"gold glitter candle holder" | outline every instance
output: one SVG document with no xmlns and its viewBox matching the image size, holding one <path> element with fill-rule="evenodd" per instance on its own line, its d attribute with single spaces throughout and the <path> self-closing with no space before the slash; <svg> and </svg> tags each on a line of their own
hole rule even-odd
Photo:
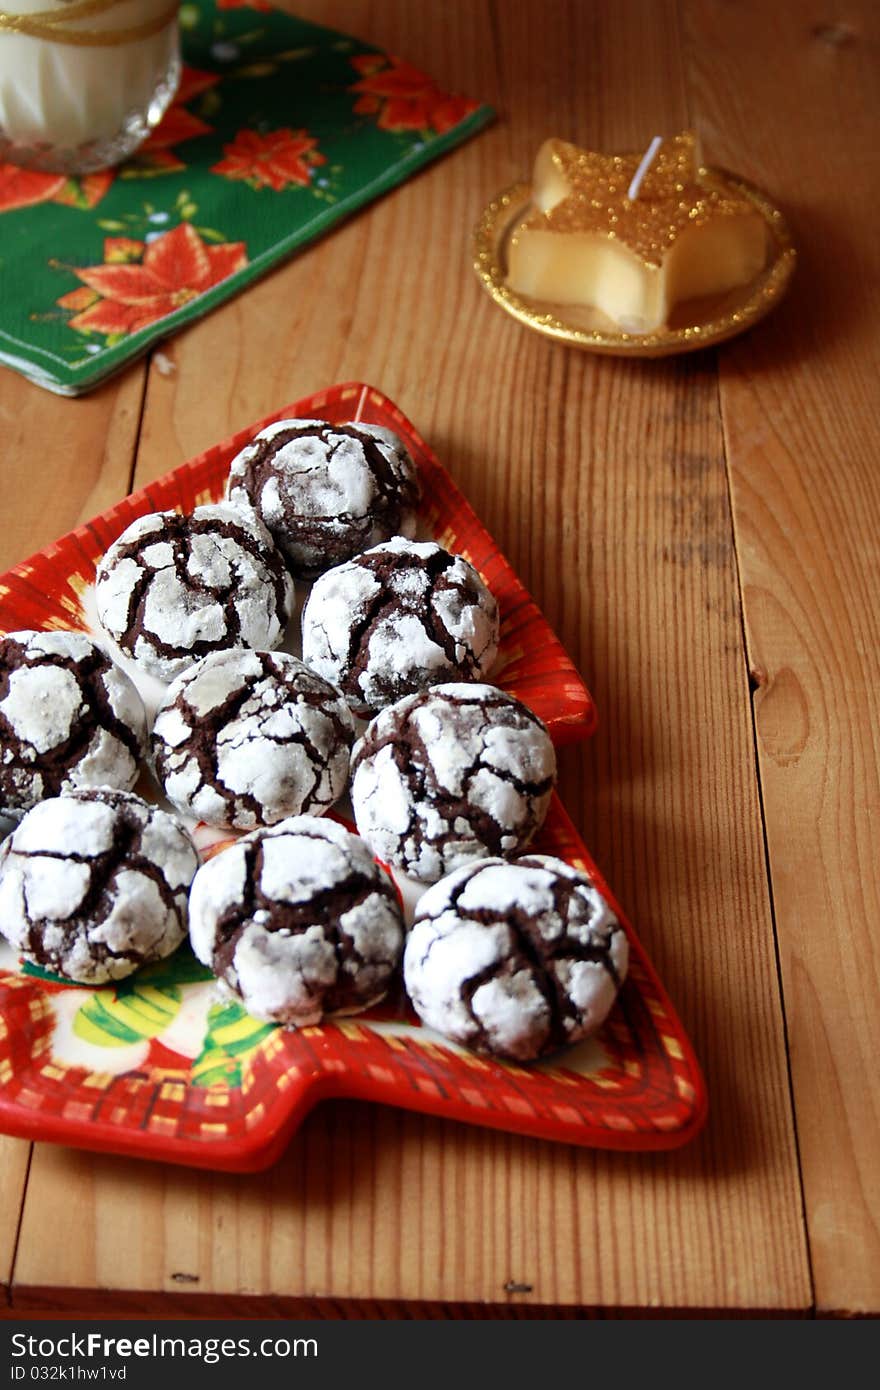
<svg viewBox="0 0 880 1390">
<path fill-rule="evenodd" d="M 179 0 L 49 0 L 0 0 L 0 160 L 51 172 L 81 174 L 123 161 L 146 139 L 172 101 L 180 76 L 178 17 Z"/>
<path fill-rule="evenodd" d="M 665 141 L 655 164 L 639 179 L 640 191 L 633 197 L 638 156 L 609 156 L 582 151 L 558 141 L 552 154 L 560 185 L 568 191 L 550 211 L 542 212 L 533 204 L 530 185 L 518 184 L 498 195 L 485 210 L 474 232 L 474 268 L 484 289 L 505 312 L 534 331 L 561 343 L 600 353 L 646 357 L 671 355 L 713 345 L 752 327 L 778 303 L 789 283 L 797 256 L 783 215 L 766 194 L 744 180 L 720 170 L 693 165 L 694 138 L 688 134 Z M 593 306 L 545 302 L 515 291 L 508 282 L 508 260 L 512 241 L 525 227 L 544 226 L 561 233 L 571 230 L 616 238 L 646 265 L 658 265 L 665 249 L 683 232 L 708 220 L 736 215 L 745 210 L 758 214 L 765 225 L 767 253 L 763 269 L 751 280 L 720 293 L 676 303 L 663 325 L 646 332 L 628 331 Z"/>
</svg>

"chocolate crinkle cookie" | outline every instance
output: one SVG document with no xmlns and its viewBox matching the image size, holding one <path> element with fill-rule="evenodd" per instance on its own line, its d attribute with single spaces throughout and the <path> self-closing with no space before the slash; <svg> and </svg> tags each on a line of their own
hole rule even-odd
<svg viewBox="0 0 880 1390">
<path fill-rule="evenodd" d="M 30 811 L 0 848 L 0 925 L 7 940 L 29 962 L 80 983 L 95 984 L 123 978 L 144 964 L 170 955 L 186 935 L 187 892 L 198 865 L 197 852 L 187 833 L 173 816 L 127 792 L 91 788 L 44 801 Z"/>
<path fill-rule="evenodd" d="M 534 854 L 511 863 L 495 858 L 462 867 L 429 889 L 420 900 L 404 956 L 404 978 L 412 1003 L 425 1024 L 452 1040 L 484 1052 L 521 1062 L 541 1057 L 595 1033 L 608 1015 L 628 969 L 628 940 L 614 912 L 590 879 L 559 859 Z"/>
<path fill-rule="evenodd" d="M 388 429 L 365 423 L 330 424 L 319 420 L 288 419 L 267 426 L 232 461 L 227 489 L 230 500 L 252 504 L 283 550 L 293 573 L 308 579 L 395 534 L 411 536 L 415 531 L 415 509 L 420 493 L 416 467 L 401 440 Z"/>
<path fill-rule="evenodd" d="M 497 653 L 499 619 L 496 601 L 474 567 L 462 556 L 454 555 L 434 543 L 419 543 L 398 536 L 325 573 L 315 582 L 302 614 L 303 658 L 317 672 L 343 690 L 351 710 L 365 718 L 402 697 L 452 679 L 477 680 L 487 676 Z"/>
<path fill-rule="evenodd" d="M 98 568 L 94 593 L 100 622 L 122 651 L 153 676 L 168 682 L 201 656 L 232 648 L 275 648 L 281 641 L 293 607 L 293 582 L 274 541 L 251 508 L 222 503 L 196 507 L 189 516 L 171 511 L 148 514 L 135 520 L 106 552 Z"/>
<path fill-rule="evenodd" d="M 358 830 L 379 857 L 421 880 L 433 881 L 464 862 L 490 855 L 512 855 L 523 849 L 544 820 L 555 780 L 557 759 L 545 725 L 517 699 L 486 684 L 449 683 L 402 700 L 380 712 L 367 727 L 352 754 L 352 801 Z"/>
<path fill-rule="evenodd" d="M 217 826 L 249 830 L 304 812 L 321 814 L 341 796 L 346 786 L 354 725 L 342 695 L 290 654 L 238 650 L 214 654 L 194 664 L 169 686 L 155 719 L 152 737 L 152 756 L 156 777 L 172 804 L 183 813 Z"/>
<path fill-rule="evenodd" d="M 195 878 L 190 901 L 190 933 L 194 952 L 259 1020 L 297 1026 L 317 1025 L 324 1017 L 361 1011 L 384 996 L 400 959 L 404 937 L 402 914 L 393 886 L 361 840 L 336 823 L 301 815 L 248 835 L 204 864 Z"/>
<path fill-rule="evenodd" d="M 63 791 L 102 785 L 127 790 L 135 784 L 146 744 L 146 716 L 141 698 L 130 680 L 85 633 L 62 631 L 49 632 L 22 630 L 0 638 L 0 808 L 14 816 Z"/>
</svg>

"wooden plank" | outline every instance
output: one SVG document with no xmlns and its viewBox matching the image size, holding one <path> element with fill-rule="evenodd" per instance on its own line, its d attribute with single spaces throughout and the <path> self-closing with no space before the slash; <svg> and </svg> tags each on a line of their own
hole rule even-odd
<svg viewBox="0 0 880 1390">
<path fill-rule="evenodd" d="M 877 604 L 880 515 L 876 386 L 880 364 L 880 255 L 875 224 L 879 14 L 869 0 L 847 6 L 845 21 L 833 22 L 825 8 L 789 1 L 772 6 L 687 5 L 690 62 L 716 158 L 752 177 L 775 195 L 792 217 L 801 260 L 791 297 L 770 323 L 723 354 L 721 388 L 749 651 L 756 687 L 755 720 L 785 995 L 799 1139 L 818 1308 L 875 1314 L 880 1307 L 880 1091 L 874 1059 L 880 1046 L 880 971 L 874 938 L 880 913 L 878 728 L 880 724 L 880 628 Z"/>
<path fill-rule="evenodd" d="M 603 721 L 599 734 L 563 778 L 561 790 L 601 865 L 623 898 L 678 1005 L 705 1065 L 713 1110 L 705 1139 L 647 1185 L 647 1166 L 627 1189 L 611 1178 L 604 1199 L 627 1204 L 632 1228 L 624 1232 L 618 1206 L 616 1254 L 623 1287 L 651 1288 L 650 1266 L 675 1251 L 679 1275 L 664 1282 L 663 1306 L 683 1301 L 671 1289 L 722 1288 L 725 1307 L 746 1298 L 762 1308 L 810 1301 L 787 1086 L 785 1055 L 761 842 L 729 508 L 717 414 L 715 357 L 651 364 L 590 360 L 551 348 L 542 362 L 544 389 L 521 394 L 516 429 L 546 451 L 551 467 L 524 472 L 527 502 L 519 508 L 522 551 L 513 553 L 594 689 Z M 672 8 L 619 6 L 570 50 L 574 67 L 595 51 L 609 83 L 588 114 L 570 113 L 562 133 L 603 148 L 636 148 L 655 131 L 681 128 L 688 114 Z M 522 58 L 516 90 L 528 91 L 528 57 L 540 68 L 534 31 L 515 46 Z M 530 523 L 540 507 L 548 518 L 544 534 Z M 541 12 L 546 27 L 559 12 L 552 4 Z M 703 1181 L 713 1195 L 705 1207 L 697 1190 Z M 526 167 L 531 147 L 524 141 L 519 159 Z"/>
<path fill-rule="evenodd" d="M 559 2 L 496 8 L 497 56 L 486 5 L 329 4 L 307 9 L 400 51 L 447 83 L 499 101 L 506 120 L 169 345 L 172 374 L 152 373 L 137 473 L 139 483 L 280 403 L 345 376 L 371 379 L 394 396 L 438 449 L 544 606 L 597 691 L 605 723 L 590 749 L 567 753 L 561 789 L 659 964 L 706 1066 L 713 1101 L 709 1132 L 680 1155 L 598 1155 L 352 1104 L 325 1104 L 311 1117 L 273 1173 L 257 1178 L 210 1177 L 38 1147 L 25 1206 L 14 1299 L 71 1298 L 97 1287 L 121 1298 L 142 1290 L 171 1310 L 185 1285 L 213 1298 L 316 1299 L 328 1309 L 353 1299 L 540 1307 L 806 1310 L 811 1303 L 763 852 L 714 358 L 683 364 L 614 363 L 571 353 L 537 340 L 498 313 L 468 274 L 470 228 L 487 198 L 527 170 L 539 141 L 549 133 L 626 147 L 686 119 L 674 5 L 586 6 Z"/>
<path fill-rule="evenodd" d="M 59 397 L 29 383 L 9 369 L 0 370 L 0 425 L 4 435 L 3 452 L 4 522 L 0 536 L 0 573 L 120 499 L 128 490 L 145 386 L 145 366 L 138 363 L 117 379 L 80 400 Z"/>
<path fill-rule="evenodd" d="M 65 400 L 31 384 L 7 368 L 0 372 L 0 427 L 3 431 L 3 525 L 0 529 L 0 573 L 115 501 L 128 489 L 145 382 L 145 367 L 137 365 L 121 378 L 82 401 Z M 25 1142 L 3 1138 L 0 1144 L 0 1280 L 6 1285 L 10 1280 L 31 1146 Z"/>
<path fill-rule="evenodd" d="M 11 1283 L 20 1216 L 24 1198 L 31 1145 L 25 1141 L 2 1137 L 0 1141 L 0 1241 L 0 1284 L 3 1290 L 3 1296 L 8 1296 L 8 1290 Z"/>
</svg>

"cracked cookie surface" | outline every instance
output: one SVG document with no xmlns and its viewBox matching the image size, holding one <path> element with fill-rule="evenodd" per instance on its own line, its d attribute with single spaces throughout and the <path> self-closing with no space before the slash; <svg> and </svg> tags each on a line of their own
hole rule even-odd
<svg viewBox="0 0 880 1390">
<path fill-rule="evenodd" d="M 0 638 L 0 807 L 14 815 L 64 791 L 102 785 L 127 790 L 134 786 L 146 748 L 146 719 L 143 703 L 134 685 L 83 632 L 21 630 Z"/>
<path fill-rule="evenodd" d="M 214 654 L 190 667 L 170 685 L 156 715 L 152 737 L 152 757 L 156 777 L 172 804 L 181 812 L 215 826 L 249 830 L 305 812 L 320 814 L 341 797 L 346 785 L 354 726 L 342 694 L 289 654 L 238 650 Z"/>
<path fill-rule="evenodd" d="M 293 583 L 278 548 L 252 508 L 227 502 L 197 507 L 188 515 L 168 511 L 148 514 L 135 520 L 110 547 L 99 564 L 94 588 L 99 621 L 123 652 L 147 672 L 163 680 L 171 680 L 194 661 L 214 651 L 238 648 L 275 648 L 281 641 L 293 607 Z"/>
<path fill-rule="evenodd" d="M 467 1047 L 517 1061 L 529 1061 L 594 1034 L 607 1017 L 627 972 L 629 953 L 627 938 L 610 906 L 588 877 L 557 858 L 532 854 L 510 863 L 494 858 L 463 867 L 430 888 L 420 899 L 404 955 L 404 980 L 415 1009 L 428 1026 Z"/>
<path fill-rule="evenodd" d="M 404 696 L 449 680 L 479 680 L 487 675 L 498 651 L 498 611 L 496 601 L 473 566 L 463 556 L 454 555 L 432 542 L 419 543 L 398 536 L 323 574 L 313 586 L 302 615 L 303 657 L 309 666 L 341 689 L 354 713 L 365 718 Z"/>
<path fill-rule="evenodd" d="M 5 936 L 27 961 L 81 983 L 95 984 L 123 978 L 146 963 L 168 956 L 186 935 L 187 894 L 199 860 L 188 834 L 173 816 L 127 792 L 93 788 L 46 800 L 31 810 L 0 848 L 0 923 Z"/>
<path fill-rule="evenodd" d="M 293 573 L 308 579 L 395 534 L 414 535 L 415 509 L 420 493 L 416 466 L 402 442 L 391 430 L 364 422 L 333 425 L 325 421 L 293 419 L 276 422 L 260 432 L 232 461 L 226 496 L 253 506 L 284 552 Z"/>
<path fill-rule="evenodd" d="M 402 913 L 390 878 L 375 862 L 364 842 L 334 822 L 301 815 L 247 835 L 208 861 L 200 870 L 193 885 L 190 904 L 190 936 L 195 953 L 242 1001 L 253 1018 L 300 1027 L 319 1023 L 324 1017 L 360 1011 L 384 997 L 400 959 L 404 937 Z"/>
<path fill-rule="evenodd" d="M 544 820 L 555 780 L 557 760 L 544 724 L 516 698 L 486 684 L 447 683 L 406 698 L 378 713 L 352 751 L 352 799 L 357 827 L 379 858 L 422 880 L 433 881 L 462 863 L 489 855 L 511 856 L 525 847 Z"/>
</svg>

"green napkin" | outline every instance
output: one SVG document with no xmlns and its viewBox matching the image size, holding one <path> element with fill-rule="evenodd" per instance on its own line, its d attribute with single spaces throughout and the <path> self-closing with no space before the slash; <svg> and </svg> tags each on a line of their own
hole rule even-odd
<svg viewBox="0 0 880 1390">
<path fill-rule="evenodd" d="M 0 165 L 0 361 L 53 391 L 73 395 L 89 390 L 158 340 L 209 311 L 338 221 L 484 126 L 492 117 L 492 108 L 441 90 L 430 78 L 404 61 L 340 33 L 275 11 L 262 0 L 196 0 L 180 10 L 185 68 L 177 99 L 146 145 L 121 168 L 73 179 Z"/>
</svg>

